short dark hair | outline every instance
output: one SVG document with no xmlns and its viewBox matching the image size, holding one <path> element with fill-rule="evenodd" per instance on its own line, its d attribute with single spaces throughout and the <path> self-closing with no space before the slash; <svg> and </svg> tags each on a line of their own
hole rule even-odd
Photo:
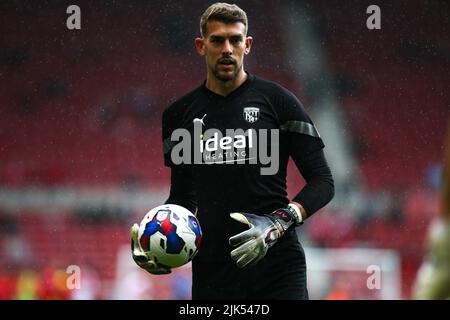
<svg viewBox="0 0 450 320">
<path fill-rule="evenodd" d="M 235 4 L 222 3 L 218 2 L 208 7 L 202 15 L 200 21 L 200 31 L 203 38 L 207 33 L 207 21 L 217 21 L 222 22 L 228 24 L 239 22 L 243 23 L 245 27 L 245 31 L 244 35 L 248 34 L 247 33 L 248 27 L 248 21 L 247 16 L 244 10 L 243 10 Z"/>
</svg>

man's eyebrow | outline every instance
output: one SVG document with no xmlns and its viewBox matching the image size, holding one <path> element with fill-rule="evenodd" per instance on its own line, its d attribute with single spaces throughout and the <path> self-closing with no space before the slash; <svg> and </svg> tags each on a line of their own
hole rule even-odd
<svg viewBox="0 0 450 320">
<path fill-rule="evenodd" d="M 216 35 L 211 35 L 210 38 L 213 39 L 221 40 L 226 38 L 227 37 Z M 232 39 L 243 39 L 243 35 L 239 34 L 240 35 L 233 35 L 228 38 Z"/>
</svg>

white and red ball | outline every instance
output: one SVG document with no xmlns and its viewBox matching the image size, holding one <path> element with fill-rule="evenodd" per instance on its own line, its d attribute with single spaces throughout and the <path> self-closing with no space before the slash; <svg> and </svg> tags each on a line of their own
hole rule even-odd
<svg viewBox="0 0 450 320">
<path fill-rule="evenodd" d="M 180 267 L 193 259 L 199 250 L 202 236 L 200 225 L 196 217 L 188 210 L 182 206 L 171 204 L 166 204 L 154 208 L 148 212 L 140 223 L 138 237 L 140 246 L 149 258 L 162 265 L 172 268 Z"/>
</svg>

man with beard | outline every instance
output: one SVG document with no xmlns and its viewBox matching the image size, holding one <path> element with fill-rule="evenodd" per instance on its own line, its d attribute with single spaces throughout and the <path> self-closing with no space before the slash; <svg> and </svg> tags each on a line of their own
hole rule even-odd
<svg viewBox="0 0 450 320">
<path fill-rule="evenodd" d="M 331 200 L 334 194 L 334 182 L 323 152 L 324 144 L 316 128 L 300 102 L 291 92 L 277 84 L 260 78 L 244 71 L 244 56 L 250 53 L 253 38 L 247 35 L 248 23 L 246 14 L 239 6 L 222 3 L 212 4 L 203 14 L 200 23 L 201 37 L 195 39 L 195 45 L 199 54 L 206 59 L 206 82 L 169 106 L 163 113 L 162 125 L 165 165 L 171 168 L 171 184 L 170 195 L 166 202 L 183 206 L 196 214 L 203 231 L 202 245 L 192 264 L 193 280 L 192 299 L 308 299 L 305 254 L 296 234 L 296 227 Z M 176 162 L 173 153 L 177 144 L 171 135 L 181 128 L 191 133 L 192 140 L 200 139 L 200 150 L 192 143 L 193 152 L 202 152 L 206 149 L 217 155 L 237 147 L 242 142 L 243 152 L 234 154 L 245 156 L 240 159 L 230 159 L 208 163 L 194 161 Z M 131 230 L 133 258 L 138 265 L 153 274 L 166 274 L 170 272 L 170 268 L 148 258 L 140 247 L 137 237 L 138 227 L 136 223 Z M 280 162 L 275 173 L 265 174 L 261 170 L 267 163 L 261 160 L 261 153 L 251 149 L 259 146 L 249 136 L 260 130 L 270 132 L 266 150 L 276 150 L 272 156 Z M 287 197 L 286 184 L 287 165 L 291 156 L 307 183 L 290 202 Z M 202 139 L 207 130 L 215 130 L 222 134 L 218 143 L 205 144 Z M 204 130 L 200 137 L 193 136 L 196 126 Z M 230 129 L 235 133 L 242 129 L 243 135 L 229 136 Z"/>
</svg>

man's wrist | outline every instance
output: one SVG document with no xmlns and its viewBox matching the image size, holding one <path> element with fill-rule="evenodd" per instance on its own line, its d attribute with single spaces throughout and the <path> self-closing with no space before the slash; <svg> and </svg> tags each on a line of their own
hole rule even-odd
<svg viewBox="0 0 450 320">
<path fill-rule="evenodd" d="M 296 225 L 300 225 L 303 224 L 304 216 L 305 215 L 306 215 L 303 208 L 300 204 L 294 202 L 290 202 L 288 206 L 291 210 L 295 216 L 295 223 Z"/>
<path fill-rule="evenodd" d="M 299 221 L 298 215 L 294 208 L 287 206 L 288 207 L 278 209 L 267 215 L 274 223 L 276 227 L 280 232 L 281 236 L 288 229 L 293 225 L 298 225 L 297 221 Z"/>
</svg>

